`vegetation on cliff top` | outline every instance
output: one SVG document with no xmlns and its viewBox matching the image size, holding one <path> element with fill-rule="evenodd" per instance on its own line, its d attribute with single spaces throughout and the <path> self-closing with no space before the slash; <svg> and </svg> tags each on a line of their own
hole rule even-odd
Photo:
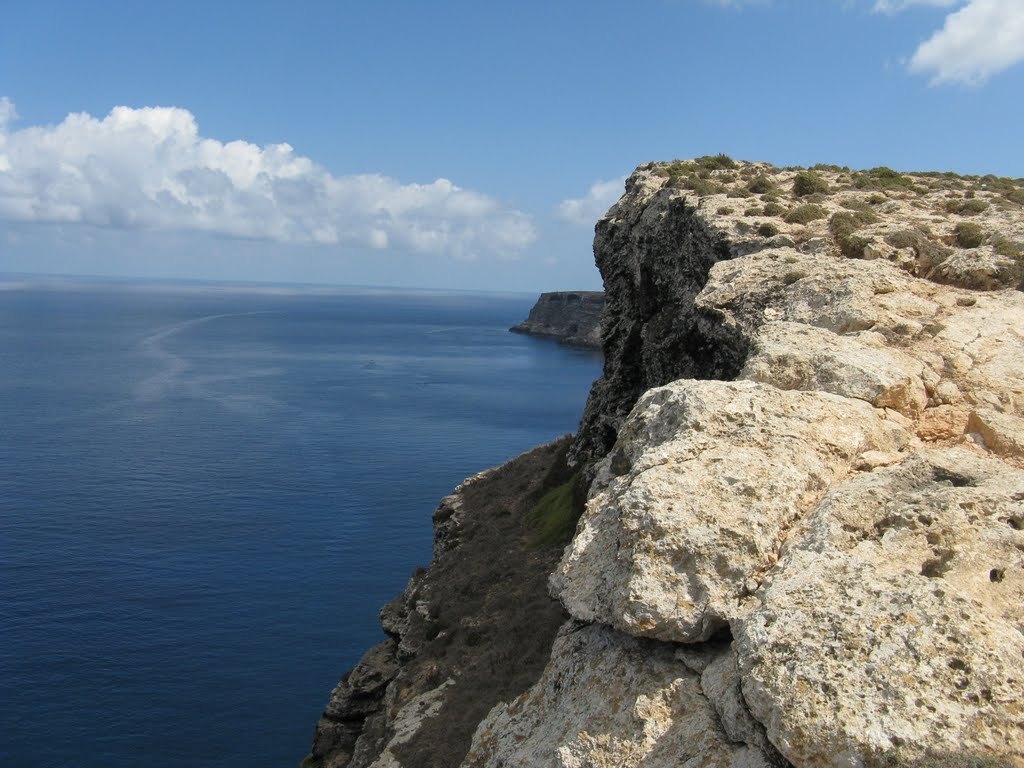
<svg viewBox="0 0 1024 768">
<path fill-rule="evenodd" d="M 722 154 L 641 166 L 654 176 L 666 179 L 665 187 L 691 192 L 697 204 L 716 212 L 715 224 L 739 238 L 778 238 L 778 244 L 818 251 L 824 243 L 833 254 L 848 258 L 882 258 L 895 262 L 912 274 L 976 288 L 1024 287 L 1024 180 L 987 175 L 969 176 L 948 172 L 902 172 L 883 166 L 857 171 L 844 166 L 819 164 L 809 169 L 739 161 Z M 970 259 L 949 260 L 958 249 L 971 251 Z M 737 208 L 735 198 L 747 199 Z M 973 269 L 974 283 L 965 275 Z"/>
</svg>

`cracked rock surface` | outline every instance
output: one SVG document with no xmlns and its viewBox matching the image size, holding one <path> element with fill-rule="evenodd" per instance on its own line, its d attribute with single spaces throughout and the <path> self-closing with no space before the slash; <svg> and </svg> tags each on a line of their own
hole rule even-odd
<svg viewBox="0 0 1024 768">
<path fill-rule="evenodd" d="M 520 567 L 528 546 L 505 560 L 501 535 L 479 557 L 480 528 L 461 493 L 436 513 L 435 578 L 416 581 L 383 617 L 392 639 L 377 647 L 337 691 L 322 723 L 324 738 L 351 739 L 355 719 L 364 724 L 355 749 L 373 742 L 378 766 L 444 765 L 573 768 L 588 766 L 971 766 L 1024 768 L 1024 292 L 1024 190 L 1014 181 L 827 169 L 818 171 L 826 191 L 796 195 L 800 171 L 752 163 L 723 168 L 679 161 L 641 166 L 627 182 L 625 194 L 596 227 L 595 257 L 605 279 L 604 374 L 593 388 L 567 462 L 590 489 L 572 542 Z M 424 635 L 461 565 L 473 551 L 490 607 L 548 588 L 568 613 L 549 612 L 523 672 L 477 700 L 466 692 L 488 684 L 473 655 L 515 667 L 500 611 L 455 611 L 460 629 L 474 628 L 483 642 L 449 657 Z M 527 462 L 502 492 L 544 487 Z M 458 710 L 458 749 L 439 748 Z M 529 587 L 507 591 L 512 562 Z M 965 223 L 976 225 L 982 244 L 964 246 Z M 533 636 L 529 619 L 514 625 L 521 639 Z"/>
</svg>

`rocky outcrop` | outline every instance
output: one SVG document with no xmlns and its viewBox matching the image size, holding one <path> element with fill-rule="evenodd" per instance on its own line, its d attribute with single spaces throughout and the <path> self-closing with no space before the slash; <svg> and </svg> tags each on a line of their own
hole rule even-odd
<svg viewBox="0 0 1024 768">
<path fill-rule="evenodd" d="M 693 162 L 643 165 L 627 182 L 626 194 L 598 225 L 594 252 L 607 284 L 604 378 L 596 383 L 568 460 L 589 488 L 574 538 L 551 569 L 549 588 L 568 613 L 544 663 L 517 697 L 496 699 L 461 759 L 464 766 L 1024 766 L 1024 294 L 1017 290 L 1024 267 L 1024 187 L 1009 180 L 820 169 L 815 173 L 707 158 Z M 360 675 L 356 687 L 373 697 L 381 677 Z M 400 733 L 402 716 L 389 716 L 391 732 Z M 416 711 L 440 713 L 432 698 Z"/>
<path fill-rule="evenodd" d="M 476 726 L 494 705 L 514 698 L 539 678 L 565 612 L 548 593 L 544 582 L 557 561 L 561 547 L 536 543 L 537 532 L 524 517 L 544 491 L 565 481 L 565 456 L 569 440 L 564 438 L 466 480 L 434 511 L 435 545 L 432 565 L 416 572 L 405 591 L 381 610 L 382 624 L 389 637 L 369 651 L 335 689 L 316 729 L 312 750 L 304 765 L 325 767 L 456 766 L 463 760 Z"/>
<path fill-rule="evenodd" d="M 553 338 L 567 346 L 601 349 L 601 320 L 605 302 L 605 293 L 596 291 L 577 291 L 573 292 L 550 292 L 542 294 L 524 322 L 512 327 L 509 331 L 531 335 Z"/>
</svg>

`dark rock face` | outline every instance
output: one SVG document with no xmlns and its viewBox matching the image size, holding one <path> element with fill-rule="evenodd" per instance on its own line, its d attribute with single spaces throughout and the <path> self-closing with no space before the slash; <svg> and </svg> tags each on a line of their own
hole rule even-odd
<svg viewBox="0 0 1024 768">
<path fill-rule="evenodd" d="M 594 244 L 595 260 L 604 280 L 607 299 L 603 325 L 604 373 L 591 390 L 570 461 L 578 465 L 604 456 L 612 446 L 623 421 L 643 391 L 682 378 L 729 380 L 736 377 L 747 355 L 747 341 L 724 328 L 720 318 L 706 314 L 694 307 L 694 300 L 706 282 L 710 268 L 719 261 L 737 256 L 726 237 L 700 217 L 688 198 L 673 190 L 652 186 L 646 174 L 635 173 L 626 183 L 626 194 L 597 225 Z"/>
<path fill-rule="evenodd" d="M 418 570 L 403 593 L 382 609 L 380 620 L 389 638 L 370 649 L 336 687 L 316 728 L 311 755 L 303 765 L 327 768 L 364 768 L 386 753 L 403 766 L 457 767 L 467 753 L 475 727 L 495 704 L 517 697 L 538 679 L 549 656 L 556 632 L 567 616 L 559 603 L 548 595 L 546 580 L 561 555 L 562 545 L 535 546 L 536 530 L 527 523 L 526 514 L 545 491 L 569 479 L 565 458 L 571 439 L 563 438 L 464 481 L 434 512 L 435 543 L 432 567 Z"/>
<path fill-rule="evenodd" d="M 590 348 L 601 348 L 601 318 L 605 303 L 604 292 L 555 292 L 543 293 L 525 321 L 512 327 L 510 331 L 532 335 L 554 338 L 566 345 Z"/>
</svg>

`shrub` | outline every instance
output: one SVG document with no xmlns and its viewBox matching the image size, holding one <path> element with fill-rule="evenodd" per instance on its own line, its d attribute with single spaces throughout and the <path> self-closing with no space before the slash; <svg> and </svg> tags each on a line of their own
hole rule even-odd
<svg viewBox="0 0 1024 768">
<path fill-rule="evenodd" d="M 783 277 L 783 283 L 788 286 L 808 276 L 806 272 L 799 270 L 787 271 Z"/>
<path fill-rule="evenodd" d="M 732 158 L 725 154 L 720 154 L 712 156 L 704 156 L 696 159 L 696 163 L 701 167 L 708 170 L 712 170 L 733 169 L 737 167 L 736 163 Z"/>
<path fill-rule="evenodd" d="M 956 225 L 954 232 L 956 243 L 962 248 L 975 248 L 981 246 L 985 239 L 984 231 L 979 225 L 971 223 L 964 222 Z"/>
<path fill-rule="evenodd" d="M 916 260 L 926 266 L 938 263 L 944 260 L 949 253 L 949 249 L 939 243 L 926 231 L 919 229 L 904 229 L 887 233 L 885 239 L 888 244 L 897 249 L 912 248 L 915 253 Z"/>
<path fill-rule="evenodd" d="M 885 195 L 874 193 L 867 198 L 867 202 L 871 205 L 878 205 L 887 201 L 888 199 Z"/>
<path fill-rule="evenodd" d="M 545 493 L 527 515 L 527 522 L 539 531 L 532 542 L 536 546 L 554 544 L 568 541 L 573 535 L 578 518 L 574 503 L 574 488 L 577 477 L 573 476 L 566 482 Z"/>
<path fill-rule="evenodd" d="M 854 186 L 859 189 L 875 189 L 882 190 L 902 188 L 920 192 L 925 190 L 915 185 L 914 180 L 890 168 L 882 166 L 870 169 L 870 170 L 854 174 L 852 181 Z"/>
<path fill-rule="evenodd" d="M 802 197 L 818 193 L 826 194 L 831 190 L 826 180 L 812 171 L 804 171 L 797 174 L 794 179 L 793 186 L 793 193 L 798 197 Z"/>
<path fill-rule="evenodd" d="M 795 224 L 805 224 L 825 217 L 827 213 L 822 207 L 812 204 L 802 205 L 790 211 L 784 216 L 784 220 L 788 223 Z"/>
<path fill-rule="evenodd" d="M 975 198 L 963 200 L 964 199 L 949 200 L 944 204 L 944 208 L 948 213 L 952 213 L 964 215 L 975 215 L 983 212 L 990 207 L 989 203 L 984 200 Z"/>
<path fill-rule="evenodd" d="M 770 216 L 781 216 L 788 210 L 783 206 L 776 202 L 772 201 L 765 204 L 763 208 L 763 215 Z"/>
<path fill-rule="evenodd" d="M 995 252 L 999 255 L 1008 257 L 1019 260 L 1024 256 L 1024 245 L 1010 240 L 1002 236 L 993 237 L 993 245 Z"/>
<path fill-rule="evenodd" d="M 696 171 L 697 167 L 694 163 L 678 161 L 674 161 L 659 170 L 659 175 L 665 174 L 673 181 L 682 177 L 688 176 Z"/>
<path fill-rule="evenodd" d="M 753 196 L 752 193 L 741 187 L 737 187 L 729 190 L 727 196 L 730 198 L 749 198 Z"/>
<path fill-rule="evenodd" d="M 760 175 L 750 181 L 747 185 L 747 190 L 755 194 L 761 194 L 770 192 L 774 189 L 774 185 L 768 177 L 764 175 Z"/>
<path fill-rule="evenodd" d="M 1024 189 L 1016 189 L 1006 192 L 1004 196 L 1008 201 L 1024 206 Z"/>
<path fill-rule="evenodd" d="M 695 192 L 700 196 L 706 196 L 718 193 L 722 191 L 722 187 L 713 181 L 695 176 L 691 176 L 682 183 L 683 188 L 691 190 Z"/>
<path fill-rule="evenodd" d="M 731 207 L 724 206 L 717 209 L 717 215 L 728 215 L 734 212 Z"/>
<path fill-rule="evenodd" d="M 869 203 L 862 199 L 853 198 L 855 199 L 847 199 L 840 202 L 841 206 L 849 210 L 858 211 L 872 211 L 871 207 Z"/>
<path fill-rule="evenodd" d="M 748 208 L 744 211 L 744 216 L 750 217 L 753 216 L 759 216 L 763 215 L 762 209 L 756 206 Z"/>
<path fill-rule="evenodd" d="M 773 237 L 779 233 L 778 227 L 773 223 L 770 222 L 760 223 L 756 230 L 759 235 L 763 237 Z"/>
<path fill-rule="evenodd" d="M 878 221 L 877 215 L 871 210 L 862 210 L 851 212 L 840 212 L 833 215 L 829 222 L 829 229 L 842 254 L 848 258 L 862 258 L 866 246 L 870 243 L 869 239 L 854 234 L 862 227 Z"/>
</svg>

